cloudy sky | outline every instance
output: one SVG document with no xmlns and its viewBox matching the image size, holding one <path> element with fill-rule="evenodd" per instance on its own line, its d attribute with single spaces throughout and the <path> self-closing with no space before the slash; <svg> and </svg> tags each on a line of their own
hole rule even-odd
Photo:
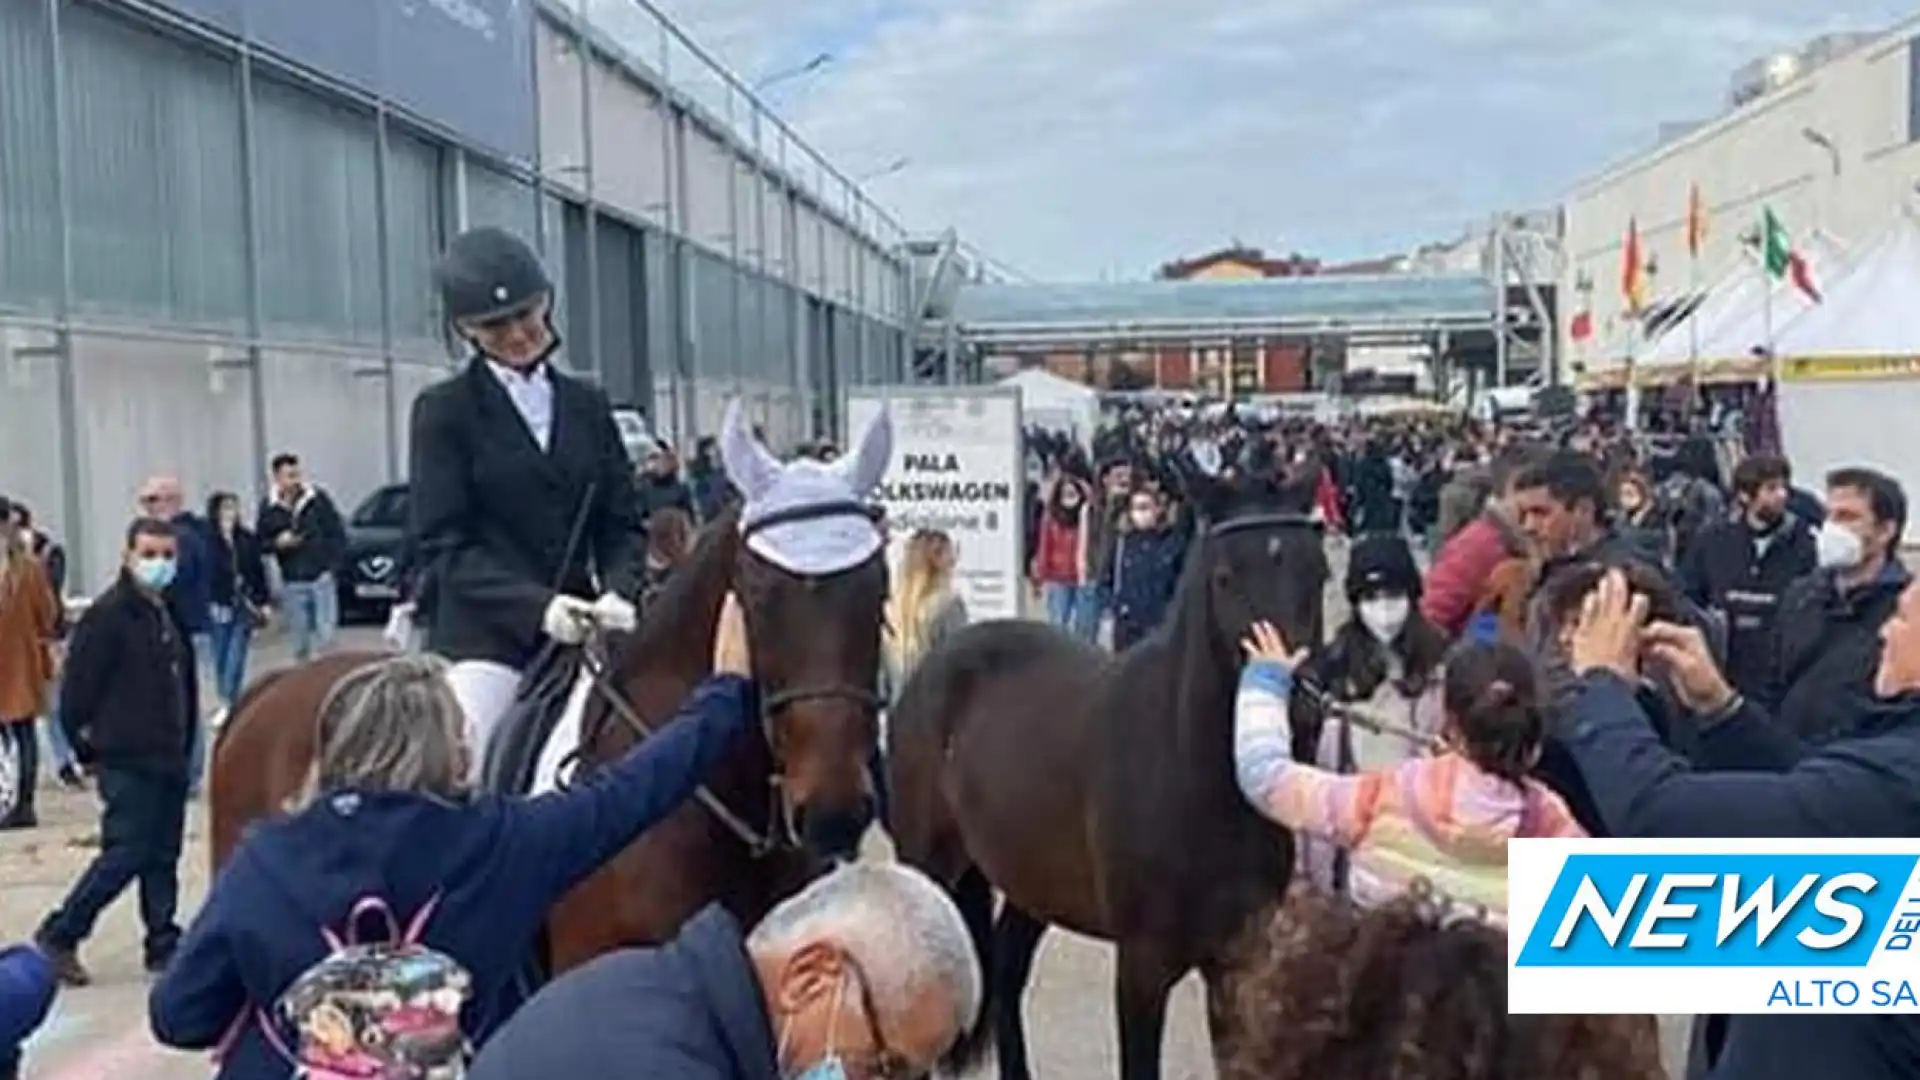
<svg viewBox="0 0 1920 1080">
<path fill-rule="evenodd" d="M 1275 251 L 1295 250 L 1334 259 L 1391 253 L 1450 235 L 1491 211 L 1549 204 L 1581 177 L 1651 144 L 1659 124 L 1718 112 L 1736 65 L 1828 30 L 1885 28 L 1913 11 L 1909 0 L 1373 0 L 656 0 L 660 7 L 750 82 L 831 52 L 831 64 L 768 89 L 773 104 L 848 175 L 872 174 L 905 157 L 910 165 L 871 184 L 873 196 L 916 231 L 952 225 L 986 252 L 1037 278 L 1143 277 L 1162 261 L 1239 240 Z"/>
</svg>

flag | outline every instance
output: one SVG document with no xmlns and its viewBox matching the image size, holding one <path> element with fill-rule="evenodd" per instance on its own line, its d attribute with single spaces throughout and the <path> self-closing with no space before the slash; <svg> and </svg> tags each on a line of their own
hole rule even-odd
<svg viewBox="0 0 1920 1080">
<path fill-rule="evenodd" d="M 1762 237 L 1762 252 L 1764 264 L 1769 275 L 1776 280 L 1787 279 L 1814 303 L 1821 302 L 1822 296 L 1812 277 L 1811 269 L 1804 257 L 1795 247 L 1785 227 L 1771 209 L 1763 208 Z"/>
<path fill-rule="evenodd" d="M 1581 342 L 1591 338 L 1593 330 L 1593 320 L 1591 311 L 1581 310 L 1572 317 L 1569 328 L 1569 338 L 1575 342 Z"/>
<path fill-rule="evenodd" d="M 1688 205 L 1686 233 L 1687 245 L 1690 256 L 1695 259 L 1699 257 L 1708 233 L 1708 215 L 1700 187 L 1697 182 L 1690 186 Z"/>
<path fill-rule="evenodd" d="M 1647 280 L 1645 263 L 1636 220 L 1630 218 L 1628 234 L 1624 243 L 1621 288 L 1629 312 L 1637 315 L 1646 305 Z"/>
</svg>

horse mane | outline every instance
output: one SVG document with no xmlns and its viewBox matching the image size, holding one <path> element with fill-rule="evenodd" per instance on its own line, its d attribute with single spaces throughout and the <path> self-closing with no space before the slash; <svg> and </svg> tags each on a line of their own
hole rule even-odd
<svg viewBox="0 0 1920 1080">
<path fill-rule="evenodd" d="M 688 644 L 691 629 L 705 624 L 710 632 L 738 551 L 738 507 L 736 503 L 706 525 L 698 534 L 691 549 L 643 611 L 639 627 L 621 643 L 614 657 L 613 669 L 622 683 L 633 678 L 640 663 L 671 655 Z M 707 637 L 701 636 L 702 648 L 707 647 Z"/>
</svg>

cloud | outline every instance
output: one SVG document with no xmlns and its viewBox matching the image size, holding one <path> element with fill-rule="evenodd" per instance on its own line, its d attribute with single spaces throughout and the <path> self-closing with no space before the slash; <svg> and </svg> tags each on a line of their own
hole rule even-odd
<svg viewBox="0 0 1920 1080">
<path fill-rule="evenodd" d="M 1819 6 L 1784 0 L 1377 0 L 1367 6 L 1328 0 L 810 0 L 657 0 L 674 21 L 750 81 L 830 51 L 835 60 L 817 73 L 784 81 L 768 94 L 804 137 L 851 176 L 871 172 L 905 156 L 912 165 L 872 183 L 871 194 L 917 232 L 952 225 L 982 249 L 1035 276 L 1058 279 L 1147 274 L 1158 263 L 1234 240 L 1335 258 L 1383 254 L 1444 237 L 1493 211 L 1551 204 L 1583 177 L 1651 143 L 1659 123 L 1718 112 L 1736 65 L 1826 31 L 1886 28 L 1910 13 L 1901 0 L 1844 0 Z"/>
</svg>

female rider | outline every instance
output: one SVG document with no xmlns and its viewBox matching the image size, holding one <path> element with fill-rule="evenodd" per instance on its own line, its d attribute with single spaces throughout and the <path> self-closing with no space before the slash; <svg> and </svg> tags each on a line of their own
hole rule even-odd
<svg viewBox="0 0 1920 1080">
<path fill-rule="evenodd" d="M 492 730 L 512 705 L 523 674 L 546 640 L 579 645 L 595 627 L 631 629 L 635 619 L 637 525 L 632 470 L 605 392 L 553 364 L 561 342 L 552 321 L 555 291 L 540 262 L 523 241 L 497 228 L 483 227 L 461 234 L 450 244 L 435 272 L 449 324 L 472 353 L 463 371 L 421 393 L 411 411 L 410 524 L 422 571 L 434 581 L 435 601 L 426 612 L 426 647 L 453 662 L 448 678 L 467 718 L 476 777 Z"/>
</svg>

